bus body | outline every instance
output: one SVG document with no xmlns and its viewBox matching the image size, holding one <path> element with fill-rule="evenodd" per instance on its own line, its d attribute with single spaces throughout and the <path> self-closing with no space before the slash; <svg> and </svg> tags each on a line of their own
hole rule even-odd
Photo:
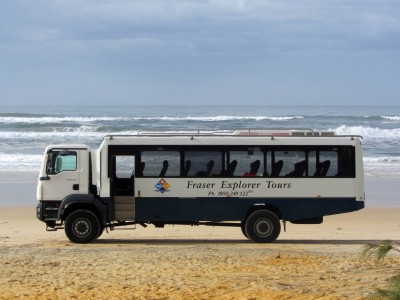
<svg viewBox="0 0 400 300">
<path fill-rule="evenodd" d="M 46 223 L 46 230 L 65 229 L 67 237 L 73 242 L 86 243 L 97 239 L 105 228 L 136 224 L 142 225 L 153 224 L 158 228 L 168 224 L 235 226 L 241 227 L 243 234 L 253 242 L 272 242 L 279 236 L 281 228 L 280 221 L 304 224 L 321 224 L 324 216 L 355 211 L 364 208 L 364 183 L 361 141 L 360 136 L 337 136 L 330 132 L 283 130 L 276 131 L 254 130 L 228 133 L 197 134 L 148 133 L 126 136 L 106 136 L 98 149 L 91 149 L 84 145 L 51 145 L 46 148 L 37 186 L 37 218 Z"/>
</svg>

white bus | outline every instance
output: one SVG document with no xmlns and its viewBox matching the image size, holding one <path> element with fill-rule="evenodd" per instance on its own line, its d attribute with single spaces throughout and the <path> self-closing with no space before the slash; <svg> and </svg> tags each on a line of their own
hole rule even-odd
<svg viewBox="0 0 400 300">
<path fill-rule="evenodd" d="M 98 150 L 82 145 L 51 145 L 46 148 L 37 186 L 37 218 L 46 223 L 46 230 L 64 229 L 67 236 L 72 242 L 87 243 L 95 240 L 108 228 L 137 224 L 146 227 L 149 223 L 161 228 L 168 224 L 226 226 L 239 226 L 245 237 L 254 242 L 267 243 L 277 239 L 281 230 L 281 223 L 314 224 L 322 223 L 324 216 L 361 210 L 364 206 L 364 175 L 360 136 L 338 136 L 333 133 L 308 130 L 241 130 L 232 132 L 184 133 L 150 132 L 127 136 L 115 135 L 105 136 Z"/>
</svg>

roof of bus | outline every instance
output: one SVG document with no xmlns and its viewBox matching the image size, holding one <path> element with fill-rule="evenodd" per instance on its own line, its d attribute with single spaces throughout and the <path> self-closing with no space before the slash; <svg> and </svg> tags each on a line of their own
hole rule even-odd
<svg viewBox="0 0 400 300">
<path fill-rule="evenodd" d="M 302 136 L 292 135 L 218 135 L 217 134 L 207 135 L 159 135 L 154 134 L 150 135 L 111 135 L 104 137 L 103 144 L 112 145 L 169 145 L 255 145 L 328 145 L 351 145 L 360 144 L 360 140 L 362 137 L 354 135 L 348 135 L 344 136 L 332 135 L 325 136 L 325 135 Z"/>
</svg>

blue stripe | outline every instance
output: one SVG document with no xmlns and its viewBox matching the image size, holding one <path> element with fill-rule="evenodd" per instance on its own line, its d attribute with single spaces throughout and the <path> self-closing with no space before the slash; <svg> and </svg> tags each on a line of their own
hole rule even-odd
<svg viewBox="0 0 400 300">
<path fill-rule="evenodd" d="M 248 212 L 254 205 L 259 204 L 271 205 L 277 208 L 280 212 L 283 220 L 291 221 L 319 217 L 336 214 L 355 211 L 364 208 L 364 202 L 356 201 L 355 198 L 280 198 L 276 199 L 258 198 L 185 198 L 136 198 L 136 222 L 173 222 L 212 221 L 216 222 L 221 221 L 244 221 Z"/>
</svg>

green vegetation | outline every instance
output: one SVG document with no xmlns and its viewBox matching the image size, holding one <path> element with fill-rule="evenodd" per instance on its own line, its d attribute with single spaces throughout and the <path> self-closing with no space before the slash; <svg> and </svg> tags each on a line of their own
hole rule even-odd
<svg viewBox="0 0 400 300">
<path fill-rule="evenodd" d="M 397 242 L 387 240 L 375 245 L 371 244 L 366 244 L 362 252 L 362 257 L 365 259 L 374 259 L 378 263 L 382 261 L 390 251 L 395 251 L 400 252 L 400 244 Z M 400 300 L 400 269 L 397 274 L 389 279 L 388 286 L 384 289 L 378 289 L 376 293 L 372 296 L 382 299 L 395 300 Z"/>
</svg>

